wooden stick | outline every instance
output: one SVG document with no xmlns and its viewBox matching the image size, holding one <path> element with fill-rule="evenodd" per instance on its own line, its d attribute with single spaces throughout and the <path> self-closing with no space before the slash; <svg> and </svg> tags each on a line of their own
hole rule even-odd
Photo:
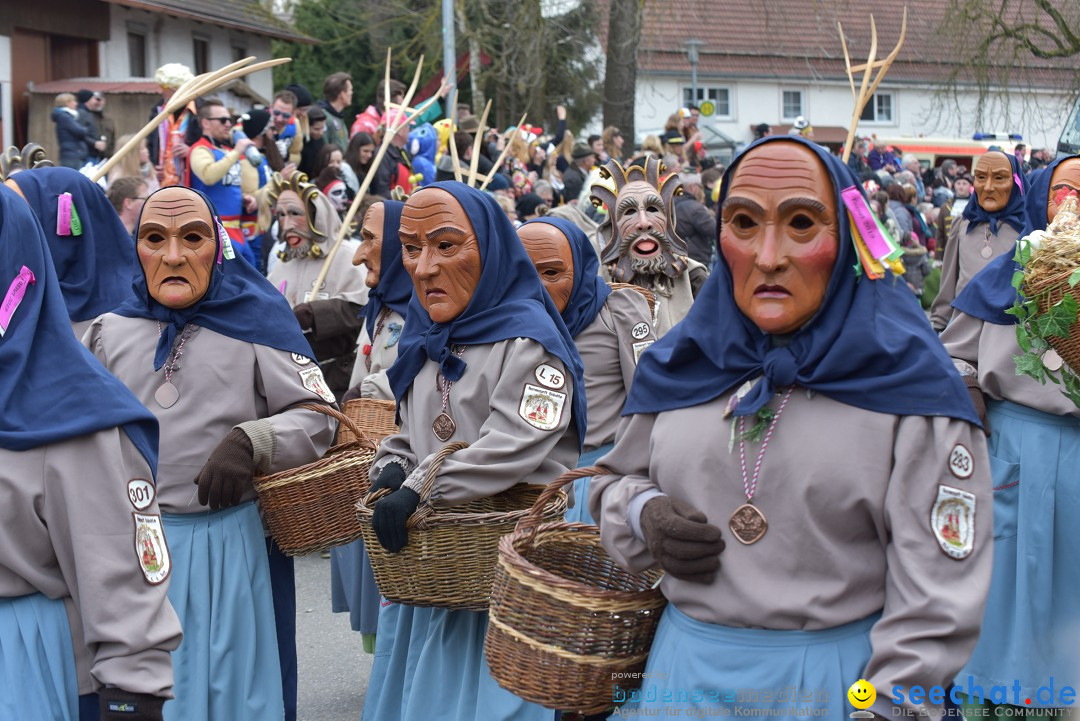
<svg viewBox="0 0 1080 721">
<path fill-rule="evenodd" d="M 212 74 L 205 74 L 206 80 L 196 84 L 189 81 L 180 87 L 188 89 L 182 97 L 179 88 L 165 108 L 118 150 L 89 177 L 95 183 L 106 175 L 125 155 L 133 150 L 174 111 L 187 105 L 193 99 L 235 79 L 265 69 L 290 62 L 292 58 L 280 58 L 262 62 L 223 73 L 231 68 L 241 65 L 253 58 L 249 58 L 226 67 Z M 209 79 L 209 75 L 214 75 L 214 79 Z"/>
<path fill-rule="evenodd" d="M 493 102 L 489 99 L 486 104 L 473 145 L 472 155 L 470 161 L 469 174 L 467 184 L 471 187 L 475 186 L 478 163 L 481 148 L 487 119 Z"/>
<path fill-rule="evenodd" d="M 454 168 L 454 176 L 456 182 L 462 182 L 462 175 L 456 145 L 457 121 L 456 123 L 457 109 L 456 103 L 450 114 L 451 121 L 450 125 L 451 133 L 449 145 L 449 149 Z"/>
<path fill-rule="evenodd" d="M 855 67 L 851 67 L 842 28 L 839 24 L 849 82 L 854 90 L 853 72 L 862 71 L 863 76 L 859 91 L 855 96 L 855 106 L 853 111 L 848 135 L 845 141 L 842 160 L 846 163 L 849 158 L 856 134 L 858 122 L 867 103 L 881 82 L 900 50 L 906 37 L 907 7 L 903 10 L 901 32 L 897 43 L 889 55 L 880 61 L 876 59 L 877 49 L 877 40 L 876 25 L 873 15 L 871 15 L 871 47 L 866 63 Z M 870 78 L 874 69 L 878 70 L 871 83 Z"/>
<path fill-rule="evenodd" d="M 390 109 L 391 93 L 390 95 L 391 73 L 391 48 L 388 47 L 384 79 L 384 115 L 388 114 Z"/>
<path fill-rule="evenodd" d="M 876 58 L 877 40 L 876 25 L 872 14 L 870 18 L 871 30 L 871 43 L 869 55 L 855 103 L 849 126 L 849 131 L 845 141 L 842 161 L 846 164 L 850 156 L 862 110 L 865 105 L 866 94 L 871 72 L 871 66 Z"/>
<path fill-rule="evenodd" d="M 407 124 L 407 118 L 404 113 L 399 112 L 394 120 L 387 114 L 388 122 L 381 144 L 361 185 L 345 216 L 334 243 L 328 252 L 322 268 L 306 298 L 306 302 L 311 302 L 319 291 L 329 271 L 332 261 L 345 237 L 358 209 L 370 186 L 394 135 Z M 404 100 L 405 106 L 410 103 L 417 87 L 423 63 L 423 57 L 421 55 L 413 79 Z"/>
<path fill-rule="evenodd" d="M 510 149 L 510 143 L 506 143 L 505 147 L 491 170 L 479 187 L 480 190 L 484 190 L 492 179 L 504 161 Z M 521 117 L 516 127 L 519 128 L 523 125 L 527 117 L 527 113 Z"/>
<path fill-rule="evenodd" d="M 841 41 L 844 57 L 846 70 L 848 75 L 850 88 L 852 95 L 853 103 L 857 103 L 858 99 L 856 93 L 853 77 L 853 69 L 851 65 L 850 58 L 846 42 L 841 23 L 837 20 L 838 29 Z"/>
</svg>

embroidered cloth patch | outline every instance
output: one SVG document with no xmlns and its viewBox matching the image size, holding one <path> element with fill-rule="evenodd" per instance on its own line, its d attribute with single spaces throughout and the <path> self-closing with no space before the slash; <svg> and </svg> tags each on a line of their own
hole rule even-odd
<svg viewBox="0 0 1080 721">
<path fill-rule="evenodd" d="M 128 482 L 127 491 L 129 500 L 136 510 L 142 511 L 148 508 L 154 501 L 156 494 L 155 486 L 149 481 L 142 479 L 134 479 Z"/>
<path fill-rule="evenodd" d="M 931 528 L 943 552 L 950 557 L 958 560 L 966 558 L 972 553 L 975 533 L 975 510 L 976 499 L 975 495 L 958 489 L 941 485 L 939 490 L 937 499 L 931 511 Z"/>
<path fill-rule="evenodd" d="M 540 384 L 548 388 L 557 390 L 562 388 L 565 383 L 565 379 L 564 375 L 561 371 L 550 365 L 546 364 L 542 364 L 535 369 L 534 373 L 537 380 Z"/>
<path fill-rule="evenodd" d="M 298 372 L 305 389 L 317 394 L 321 398 L 329 403 L 336 402 L 336 397 L 327 385 L 321 371 L 318 367 L 312 367 Z"/>
<path fill-rule="evenodd" d="M 967 479 L 971 477 L 974 471 L 974 460 L 970 451 L 963 445 L 958 443 L 953 448 L 949 455 L 948 466 L 951 473 L 956 477 L 960 479 Z"/>
<path fill-rule="evenodd" d="M 639 361 L 640 357 L 644 350 L 654 343 L 654 341 L 650 340 L 649 341 L 645 341 L 634 343 L 632 347 L 633 348 L 635 364 Z"/>
<path fill-rule="evenodd" d="M 519 407 L 519 415 L 533 427 L 546 431 L 555 429 L 559 425 L 567 397 L 566 393 L 548 389 L 526 383 Z"/>
<path fill-rule="evenodd" d="M 162 527 L 160 515 L 141 514 L 136 512 L 132 514 L 135 522 L 135 548 L 140 567 L 149 584 L 158 585 L 167 579 L 171 570 L 171 560 Z"/>
</svg>

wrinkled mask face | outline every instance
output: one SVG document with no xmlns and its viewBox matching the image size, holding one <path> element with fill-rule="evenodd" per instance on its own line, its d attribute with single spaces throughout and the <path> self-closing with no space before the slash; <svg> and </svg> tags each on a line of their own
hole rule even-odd
<svg viewBox="0 0 1080 721">
<path fill-rule="evenodd" d="M 1014 181 L 1011 163 L 1005 154 L 998 152 L 989 152 L 978 158 L 974 172 L 974 185 L 977 202 L 982 209 L 989 213 L 995 213 L 1004 209 L 1008 203 Z"/>
<path fill-rule="evenodd" d="M 362 241 L 354 255 L 353 265 L 365 265 L 368 270 L 365 281 L 368 288 L 375 288 L 380 280 L 381 266 L 382 239 L 385 211 L 385 205 L 380 202 L 372 205 L 365 214 L 361 230 Z"/>
<path fill-rule="evenodd" d="M 773 142 L 748 151 L 735 171 L 727 197 L 722 206 L 720 244 L 723 257 L 731 271 L 734 299 L 739 309 L 766 334 L 785 334 L 795 332 L 814 316 L 824 299 L 837 257 L 839 230 L 832 182 L 823 164 L 810 148 L 791 142 Z"/>
<path fill-rule="evenodd" d="M 145 203 L 140 224 L 136 233 L 137 251 L 145 276 L 149 295 L 160 304 L 171 309 L 187 308 L 200 300 L 208 289 L 217 252 L 213 217 L 205 202 L 191 189 L 175 185 L 156 193 Z"/>
<path fill-rule="evenodd" d="M 536 268 L 542 282 L 558 311 L 563 314 L 569 302 L 573 289 L 575 274 L 572 251 L 569 240 L 562 231 L 548 222 L 527 223 L 518 228 L 518 235 L 526 251 Z"/>
<path fill-rule="evenodd" d="M 482 275 L 482 263 L 478 238 L 464 209 L 450 193 L 441 189 L 430 189 L 412 195 L 403 208 L 399 234 L 402 245 L 403 264 L 413 280 L 415 293 L 432 320 L 437 323 L 447 323 L 461 315 L 469 304 Z"/>
<path fill-rule="evenodd" d="M 626 184 L 618 194 L 613 212 L 612 220 L 618 239 L 618 258 L 612 269 L 613 278 L 619 282 L 634 283 L 645 286 L 666 297 L 670 297 L 673 287 L 673 279 L 679 276 L 686 267 L 685 262 L 677 258 L 669 232 L 675 229 L 669 226 L 667 207 L 659 190 L 644 180 L 635 180 Z"/>
<path fill-rule="evenodd" d="M 1047 208 L 1047 222 L 1053 221 L 1058 211 L 1059 206 L 1064 202 L 1065 198 L 1078 195 L 1080 190 L 1080 158 L 1070 158 L 1061 162 L 1054 170 L 1051 180 Z"/>
<path fill-rule="evenodd" d="M 349 208 L 349 202 L 346 187 L 344 182 L 336 181 L 329 184 L 325 189 L 325 193 L 338 213 L 343 213 Z"/>
<path fill-rule="evenodd" d="M 291 190 L 285 190 L 280 193 L 274 212 L 278 223 L 278 239 L 284 241 L 286 245 L 285 249 L 279 255 L 283 261 L 307 257 L 311 252 L 316 240 L 309 221 L 307 208 L 298 194 Z"/>
</svg>

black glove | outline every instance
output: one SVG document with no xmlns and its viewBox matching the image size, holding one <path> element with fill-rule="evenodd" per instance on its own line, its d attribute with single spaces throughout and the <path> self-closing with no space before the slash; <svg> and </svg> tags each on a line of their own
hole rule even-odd
<svg viewBox="0 0 1080 721">
<path fill-rule="evenodd" d="M 406 478 L 406 475 L 403 468 L 400 464 L 393 462 L 388 462 L 381 470 L 376 480 L 372 482 L 369 493 L 373 493 L 378 490 L 384 488 L 388 488 L 392 491 L 396 491 L 400 489 Z"/>
<path fill-rule="evenodd" d="M 719 528 L 708 523 L 704 513 L 666 495 L 655 497 L 644 504 L 640 518 L 643 535 L 650 552 L 664 571 L 679 579 L 690 582 L 706 584 L 712 583 L 720 566 L 719 554 L 726 548 Z"/>
<path fill-rule="evenodd" d="M 118 688 L 109 687 L 102 689 L 99 693 L 99 708 L 101 721 L 163 721 L 162 708 L 166 699 L 151 695 L 131 693 Z"/>
<path fill-rule="evenodd" d="M 351 388 L 343 395 L 342 400 L 343 404 L 349 401 L 362 398 L 361 392 L 362 386 L 362 382 Z"/>
<path fill-rule="evenodd" d="M 420 497 L 415 491 L 405 488 L 400 488 L 387 496 L 376 502 L 373 515 L 372 525 L 380 544 L 391 553 L 398 553 L 408 544 L 408 533 L 406 522 L 419 505 Z"/>
<path fill-rule="evenodd" d="M 964 383 L 967 388 L 978 416 L 983 425 L 984 434 L 988 437 L 991 435 L 991 431 L 986 408 L 985 396 L 982 390 L 977 377 L 972 375 L 965 375 L 963 378 Z"/>
<path fill-rule="evenodd" d="M 207 505 L 214 510 L 239 504 L 244 492 L 249 486 L 256 469 L 252 444 L 246 433 L 240 429 L 234 427 L 214 450 L 194 481 L 198 486 L 199 504 Z"/>
<path fill-rule="evenodd" d="M 293 308 L 294 314 L 302 330 L 310 330 L 314 329 L 314 314 L 310 303 L 301 303 Z"/>
</svg>

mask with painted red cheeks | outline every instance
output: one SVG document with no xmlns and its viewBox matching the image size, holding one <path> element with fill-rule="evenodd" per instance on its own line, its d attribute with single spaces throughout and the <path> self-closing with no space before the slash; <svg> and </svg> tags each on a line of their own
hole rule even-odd
<svg viewBox="0 0 1080 721">
<path fill-rule="evenodd" d="M 145 276 L 149 295 L 160 304 L 171 309 L 187 308 L 200 300 L 208 289 L 217 252 L 214 228 L 215 221 L 205 201 L 189 188 L 174 186 L 157 192 L 145 203 L 136 236 L 137 251 Z"/>
<path fill-rule="evenodd" d="M 382 237 L 385 214 L 385 206 L 380 202 L 372 205 L 365 214 L 361 229 L 362 240 L 353 257 L 353 265 L 365 265 L 368 271 L 366 276 L 365 283 L 368 288 L 374 288 L 378 285 L 381 269 Z"/>
<path fill-rule="evenodd" d="M 1061 162 L 1053 171 L 1047 209 L 1047 221 L 1052 222 L 1057 213 L 1058 209 L 1067 197 L 1080 195 L 1080 158 L 1069 158 Z"/>
<path fill-rule="evenodd" d="M 761 145 L 749 151 L 736 168 L 721 214 L 720 250 L 731 272 L 734 299 L 740 310 L 764 332 L 770 334 L 791 334 L 812 318 L 822 304 L 837 257 L 839 234 L 835 195 L 830 177 L 822 162 L 811 149 L 792 142 L 774 142 Z"/>
<path fill-rule="evenodd" d="M 569 240 L 560 229 L 549 223 L 539 222 L 522 225 L 518 230 L 518 235 L 526 251 L 536 268 L 542 282 L 558 311 L 563 314 L 568 304 L 573 290 L 575 275 L 572 251 Z"/>
</svg>

